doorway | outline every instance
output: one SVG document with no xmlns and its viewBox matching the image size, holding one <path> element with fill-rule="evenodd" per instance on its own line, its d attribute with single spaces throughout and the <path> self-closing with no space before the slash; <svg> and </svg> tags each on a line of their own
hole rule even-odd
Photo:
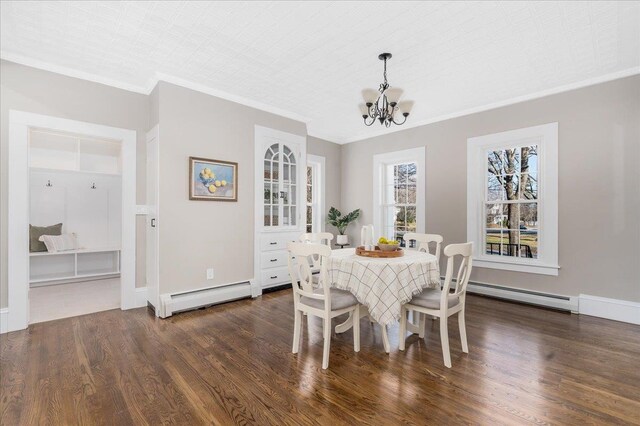
<svg viewBox="0 0 640 426">
<path fill-rule="evenodd" d="M 40 310 L 32 319 L 43 320 L 86 313 L 90 310 L 118 307 L 125 309 L 136 307 L 135 268 L 135 229 L 136 131 L 17 111 L 10 111 L 8 232 L 9 242 L 8 331 L 24 329 L 30 323 L 30 292 L 34 295 L 31 308 Z M 66 307 L 56 305 L 69 298 L 77 303 Z M 41 235 L 61 236 L 47 239 Z M 40 228 L 33 233 L 34 226 Z"/>
</svg>

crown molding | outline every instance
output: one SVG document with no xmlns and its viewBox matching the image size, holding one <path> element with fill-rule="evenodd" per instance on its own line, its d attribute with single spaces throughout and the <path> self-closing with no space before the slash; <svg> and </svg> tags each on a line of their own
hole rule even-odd
<svg viewBox="0 0 640 426">
<path fill-rule="evenodd" d="M 640 74 L 640 66 L 630 68 L 620 71 L 568 84 L 522 96 L 512 98 L 467 109 L 422 120 L 390 130 L 382 129 L 366 133 L 362 133 L 352 138 L 348 138 L 342 142 L 335 142 L 341 145 L 360 141 L 409 129 L 447 120 L 490 110 L 519 103 L 565 92 L 636 75 Z M 319 137 L 311 133 L 308 133 L 312 136 Z"/>
<path fill-rule="evenodd" d="M 79 79 L 93 82 L 124 90 L 141 94 L 148 94 L 145 87 L 138 86 L 107 78 L 98 75 L 77 70 L 61 66 L 55 65 L 42 61 L 11 53 L 4 51 L 0 51 L 0 59 L 42 70 Z"/>
<path fill-rule="evenodd" d="M 162 81 L 233 102 L 307 124 L 313 122 L 311 118 L 267 104 L 167 74 L 157 72 L 149 78 L 144 86 L 139 86 L 107 78 L 102 76 L 52 64 L 1 50 L 0 55 L 1 59 L 27 66 L 67 76 L 97 83 L 140 94 L 149 95 L 158 83 Z M 640 66 L 564 85 L 530 94 L 512 98 L 467 109 L 409 123 L 389 130 L 385 128 L 362 133 L 350 138 L 340 137 L 321 130 L 307 129 L 308 135 L 341 145 L 360 141 L 430 124 L 519 103 L 594 85 L 627 77 L 640 74 Z"/>
<path fill-rule="evenodd" d="M 305 123 L 312 121 L 308 117 L 267 104 L 244 97 L 220 90 L 184 79 L 163 73 L 156 73 L 151 88 L 148 93 L 152 91 L 156 84 L 161 81 L 179 86 L 216 97 L 260 110 L 280 116 Z"/>
<path fill-rule="evenodd" d="M 144 86 L 138 86 L 107 78 L 94 74 L 52 64 L 4 51 L 0 51 L 0 58 L 12 62 L 38 69 L 83 80 L 89 81 L 140 94 L 149 95 L 160 81 L 165 82 L 223 99 L 297 121 L 307 124 L 311 119 L 296 113 L 275 107 L 274 106 L 250 99 L 167 74 L 156 72 L 149 78 Z"/>
</svg>

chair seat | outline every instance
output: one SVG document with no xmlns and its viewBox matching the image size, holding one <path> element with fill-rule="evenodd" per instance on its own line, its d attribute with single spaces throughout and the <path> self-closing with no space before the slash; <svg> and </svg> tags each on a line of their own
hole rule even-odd
<svg viewBox="0 0 640 426">
<path fill-rule="evenodd" d="M 358 304 L 357 299 L 348 291 L 337 289 L 330 289 L 331 301 L 331 309 L 335 311 Z M 313 299 L 305 296 L 301 296 L 300 301 L 301 303 L 308 306 L 319 309 L 324 309 L 324 300 Z M 314 289 L 314 294 L 324 294 L 324 290 L 320 288 L 315 290 Z"/>
<path fill-rule="evenodd" d="M 440 309 L 441 290 L 437 289 L 428 289 L 417 295 L 413 297 L 413 298 L 409 303 L 413 305 L 423 307 L 429 309 Z M 459 296 L 453 295 L 448 295 L 448 308 L 451 308 L 459 303 Z"/>
</svg>

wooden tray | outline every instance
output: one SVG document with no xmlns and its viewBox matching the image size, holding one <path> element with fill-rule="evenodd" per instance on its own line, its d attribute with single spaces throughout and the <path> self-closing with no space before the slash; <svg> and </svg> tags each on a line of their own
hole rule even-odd
<svg viewBox="0 0 640 426">
<path fill-rule="evenodd" d="M 375 250 L 365 250 L 363 245 L 356 248 L 356 254 L 360 256 L 366 257 L 377 258 L 395 258 L 404 256 L 404 252 L 400 247 L 396 250 L 392 251 L 383 251 L 377 246 L 375 246 Z"/>
</svg>

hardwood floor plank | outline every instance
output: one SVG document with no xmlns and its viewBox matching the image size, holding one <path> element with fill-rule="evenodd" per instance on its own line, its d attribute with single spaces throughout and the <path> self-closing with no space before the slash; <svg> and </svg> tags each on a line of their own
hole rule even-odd
<svg viewBox="0 0 640 426">
<path fill-rule="evenodd" d="M 146 309 L 107 311 L 89 315 L 36 324 L 28 330 L 0 336 L 0 423 L 4 425 L 43 424 L 106 424 L 128 425 L 147 424 L 219 425 L 236 424 L 283 425 L 400 424 L 640 424 L 640 327 L 632 325 L 469 295 L 466 315 L 470 354 L 462 353 L 455 317 L 449 320 L 452 369 L 443 366 L 438 321 L 428 321 L 425 340 L 408 334 L 406 351 L 398 351 L 399 327 L 389 327 L 392 353 L 383 352 L 380 327 L 361 320 L 361 352 L 353 352 L 352 331 L 332 336 L 329 370 L 322 370 L 322 323 L 315 317 L 304 317 L 301 351 L 291 354 L 293 319 L 291 289 L 249 299 L 158 319 Z M 332 330 L 343 318 L 333 320 Z"/>
</svg>

